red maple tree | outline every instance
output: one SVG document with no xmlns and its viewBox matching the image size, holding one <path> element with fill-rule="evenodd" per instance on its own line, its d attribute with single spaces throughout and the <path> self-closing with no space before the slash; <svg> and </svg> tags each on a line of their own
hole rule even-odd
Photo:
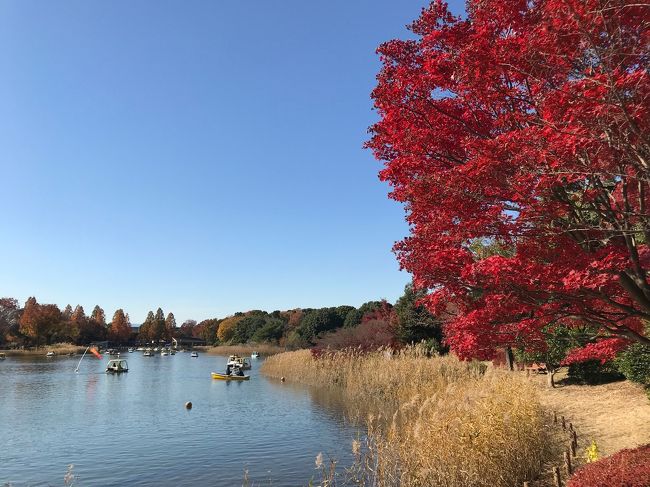
<svg viewBox="0 0 650 487">
<path fill-rule="evenodd" d="M 370 130 L 373 138 L 366 144 L 385 165 L 379 176 L 393 187 L 391 197 L 404 203 L 412 233 L 395 247 L 402 267 L 413 274 L 416 286 L 430 290 L 425 304 L 434 313 L 455 309 L 445 328 L 448 343 L 460 356 L 490 358 L 495 347 L 517 343 L 538 344 L 542 339 L 541 330 L 549 325 L 590 325 L 601 330 L 596 340 L 573 358 L 609 357 L 631 340 L 650 344 L 642 331 L 642 321 L 650 319 L 650 286 L 647 275 L 650 264 L 650 217 L 647 197 L 650 169 L 649 97 L 650 81 L 648 76 L 650 7 L 632 0 L 469 0 L 466 17 L 453 16 L 444 2 L 434 1 L 411 26 L 415 39 L 388 41 L 378 49 L 383 64 L 373 96 L 380 119 Z M 475 250 L 482 247 L 501 249 L 486 255 Z"/>
</svg>

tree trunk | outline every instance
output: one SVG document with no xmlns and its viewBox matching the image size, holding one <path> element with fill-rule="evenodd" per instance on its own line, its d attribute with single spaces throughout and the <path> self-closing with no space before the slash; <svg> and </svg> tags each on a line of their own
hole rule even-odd
<svg viewBox="0 0 650 487">
<path fill-rule="evenodd" d="M 547 366 L 547 374 L 548 386 L 552 388 L 555 388 L 554 375 L 557 369 L 553 368 Z"/>
<path fill-rule="evenodd" d="M 508 368 L 508 370 L 513 371 L 514 369 L 514 360 L 513 353 L 511 347 L 506 347 L 505 350 L 505 357 L 506 365 Z"/>
</svg>

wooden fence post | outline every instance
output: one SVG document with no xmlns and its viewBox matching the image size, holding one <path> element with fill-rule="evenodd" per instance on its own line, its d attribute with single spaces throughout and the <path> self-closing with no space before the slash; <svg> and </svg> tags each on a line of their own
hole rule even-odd
<svg viewBox="0 0 650 487">
<path fill-rule="evenodd" d="M 564 464 L 567 477 L 568 478 L 572 473 L 572 469 L 570 453 L 569 451 L 565 451 L 564 454 Z"/>
<path fill-rule="evenodd" d="M 576 444 L 573 442 L 571 442 L 570 448 L 572 456 L 575 458 L 576 456 Z"/>
<path fill-rule="evenodd" d="M 564 430 L 566 430 L 566 421 L 564 416 L 561 416 L 561 422 L 563 431 Z"/>
<path fill-rule="evenodd" d="M 557 416 L 557 412 L 555 410 L 553 413 L 553 423 L 556 424 L 557 424 L 557 420 L 558 420 Z"/>
<path fill-rule="evenodd" d="M 572 443 L 577 449 L 577 443 L 578 445 L 577 438 L 577 434 L 575 430 L 572 433 Z"/>
<path fill-rule="evenodd" d="M 562 487 L 560 472 L 560 471 L 559 467 L 553 467 L 553 471 L 554 485 L 556 487 Z"/>
</svg>

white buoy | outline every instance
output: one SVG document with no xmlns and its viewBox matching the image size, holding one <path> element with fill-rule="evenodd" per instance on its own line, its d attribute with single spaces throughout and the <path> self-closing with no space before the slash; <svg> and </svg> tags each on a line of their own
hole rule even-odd
<svg viewBox="0 0 650 487">
<path fill-rule="evenodd" d="M 192 402 L 189 402 L 189 401 L 185 403 L 185 408 L 189 410 L 190 409 L 192 409 Z"/>
</svg>

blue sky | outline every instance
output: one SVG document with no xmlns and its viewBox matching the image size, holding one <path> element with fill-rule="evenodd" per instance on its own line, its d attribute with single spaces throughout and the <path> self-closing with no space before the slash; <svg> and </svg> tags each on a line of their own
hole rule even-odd
<svg viewBox="0 0 650 487">
<path fill-rule="evenodd" d="M 88 313 L 98 303 L 110 315 L 121 306 L 136 324 L 159 306 L 174 313 L 178 321 L 226 316 L 240 310 L 355 305 L 382 297 L 394 302 L 410 277 L 400 271 L 390 247 L 407 233 L 402 207 L 386 198 L 388 188 L 376 179 L 380 166 L 362 146 L 374 117 L 370 96 L 379 66 L 374 50 L 383 41 L 408 35 L 405 27 L 428 2 L 415 0 L 257 1 L 57 1 L 5 0 L 0 3 L 0 150 L 2 230 L 0 241 L 0 296 L 14 296 L 22 302 L 32 294 L 41 302 L 82 304 Z"/>
</svg>

